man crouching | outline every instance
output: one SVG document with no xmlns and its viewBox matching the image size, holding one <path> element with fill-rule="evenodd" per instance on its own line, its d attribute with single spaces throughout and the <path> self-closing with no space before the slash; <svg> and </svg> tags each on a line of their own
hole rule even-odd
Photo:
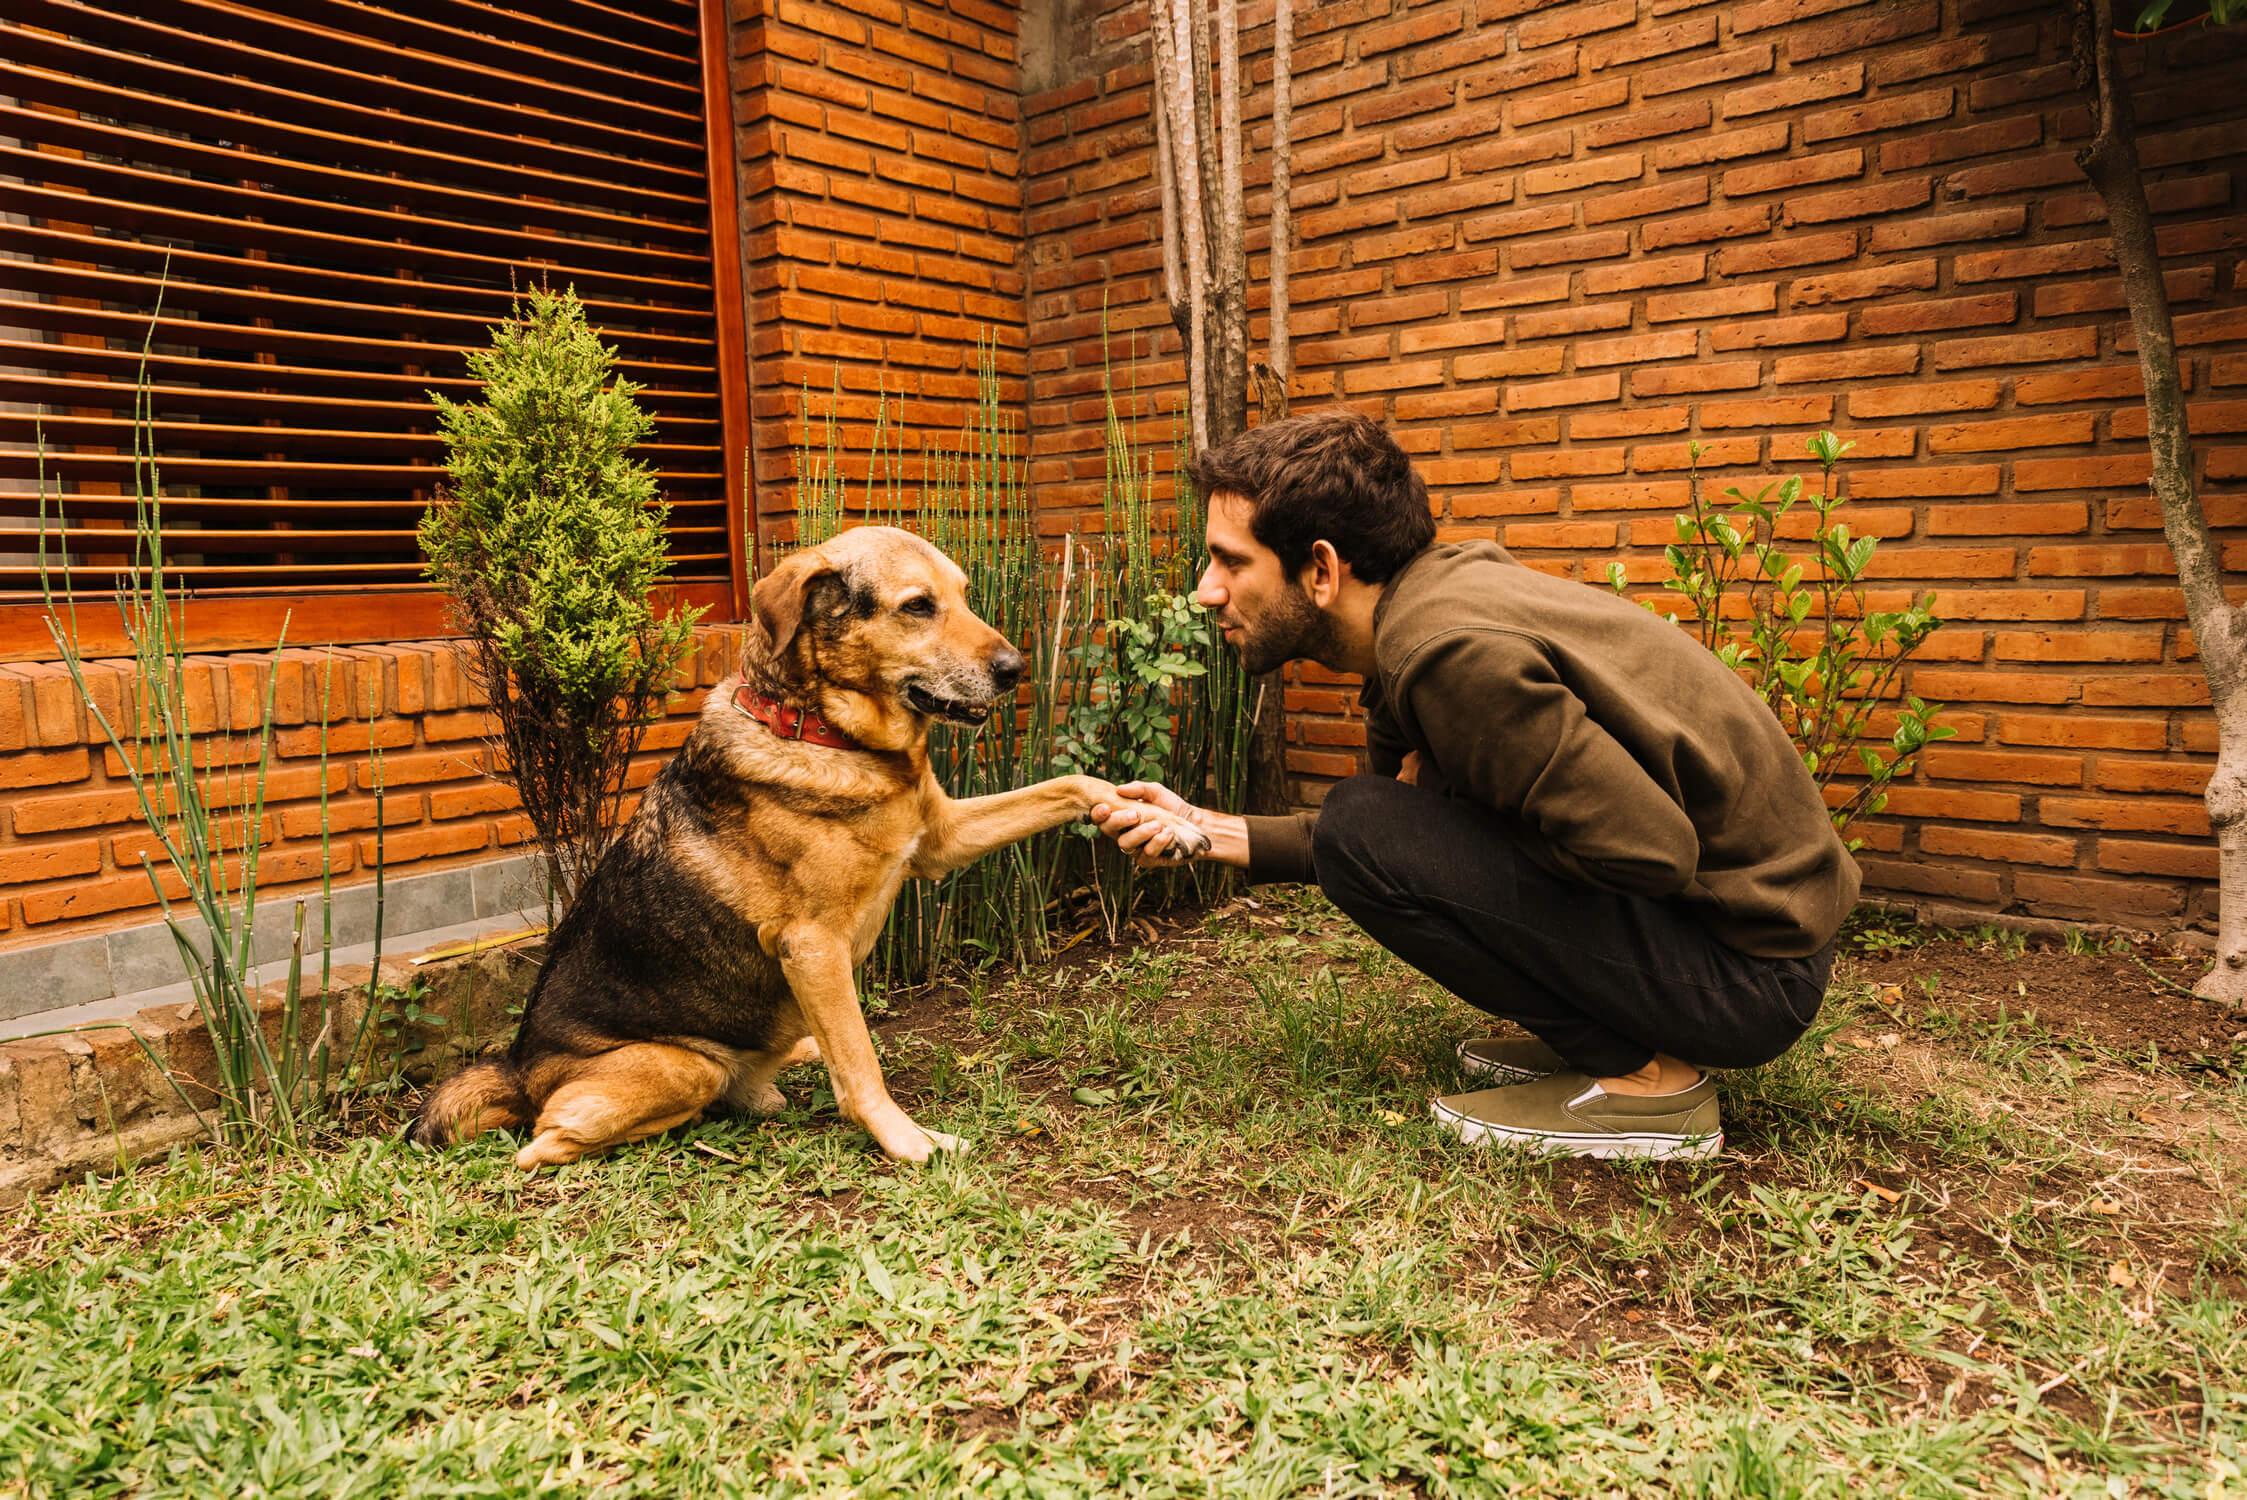
<svg viewBox="0 0 2247 1500">
<path fill-rule="evenodd" d="M 1796 749 L 1762 700 L 1691 637 L 1626 600 L 1526 568 L 1491 541 L 1437 546 L 1425 486 L 1399 445 L 1372 420 L 1340 410 L 1274 421 L 1196 457 L 1192 477 L 1208 499 L 1208 563 L 1196 591 L 1252 674 L 1301 658 L 1360 677 L 1373 773 L 1341 781 L 1316 813 L 1248 819 L 1195 808 L 1156 783 L 1132 783 L 1093 816 L 1128 851 L 1172 855 L 1176 817 L 1191 818 L 1209 837 L 1208 857 L 1247 869 L 1253 881 L 1312 881 L 1384 946 L 1470 1003 L 1526 1028 L 1535 1039 L 1462 1041 L 1462 1067 L 1495 1086 L 1433 1101 L 1434 1117 L 1464 1140 L 1591 1157 L 1704 1158 L 1722 1149 L 1717 1097 L 1708 1069 L 1752 1067 L 1784 1053 L 1814 1020 L 1827 986 L 1835 934 L 1855 901 L 1860 878 Z"/>
</svg>

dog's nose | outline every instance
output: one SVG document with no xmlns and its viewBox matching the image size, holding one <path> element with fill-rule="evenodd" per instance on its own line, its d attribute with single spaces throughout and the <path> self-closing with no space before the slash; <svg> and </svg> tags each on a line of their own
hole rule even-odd
<svg viewBox="0 0 2247 1500">
<path fill-rule="evenodd" d="M 1012 691 L 1024 677 L 1027 664 L 1023 654 L 1011 647 L 1002 647 L 989 658 L 988 667 L 997 689 L 1002 692 Z"/>
</svg>

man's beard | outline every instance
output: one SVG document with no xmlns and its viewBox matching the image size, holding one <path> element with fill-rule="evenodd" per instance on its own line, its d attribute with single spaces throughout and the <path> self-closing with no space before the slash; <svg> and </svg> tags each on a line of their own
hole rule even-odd
<svg viewBox="0 0 2247 1500">
<path fill-rule="evenodd" d="M 1333 624 L 1298 584 L 1288 582 L 1266 612 L 1253 623 L 1242 621 L 1238 647 L 1246 673 L 1259 676 L 1275 670 L 1289 660 L 1308 659 L 1330 666 L 1334 639 Z"/>
</svg>

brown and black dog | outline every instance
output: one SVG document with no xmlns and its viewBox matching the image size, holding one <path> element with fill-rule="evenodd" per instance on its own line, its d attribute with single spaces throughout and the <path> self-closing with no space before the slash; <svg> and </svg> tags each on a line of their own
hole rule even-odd
<svg viewBox="0 0 2247 1500">
<path fill-rule="evenodd" d="M 966 605 L 963 571 L 928 542 L 898 529 L 864 526 L 790 557 L 758 583 L 743 673 L 712 689 L 697 728 L 658 777 L 554 934 L 510 1052 L 457 1074 L 431 1093 L 408 1135 L 421 1145 L 446 1145 L 494 1128 L 533 1126 L 518 1165 L 560 1164 L 687 1123 L 714 1106 L 769 1114 L 785 1104 L 773 1080 L 793 1064 L 824 1058 L 840 1109 L 894 1157 L 916 1161 L 963 1143 L 919 1126 L 889 1097 L 860 1006 L 853 971 L 871 950 L 904 879 L 936 877 L 1113 799 L 1112 783 L 1077 775 L 967 801 L 948 798 L 929 769 L 926 736 L 936 718 L 975 725 L 1010 699 L 1026 665 L 1020 653 Z M 1188 858 L 1208 847 L 1201 829 L 1174 818 L 1174 852 Z"/>
</svg>

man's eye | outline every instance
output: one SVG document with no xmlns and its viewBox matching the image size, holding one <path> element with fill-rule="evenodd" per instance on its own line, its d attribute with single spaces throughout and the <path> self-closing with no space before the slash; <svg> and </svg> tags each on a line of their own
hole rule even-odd
<svg viewBox="0 0 2247 1500">
<path fill-rule="evenodd" d="M 900 612 L 912 616 L 925 618 L 932 617 L 937 613 L 937 605 L 933 598 L 926 596 L 917 596 L 904 602 L 900 607 Z"/>
</svg>

